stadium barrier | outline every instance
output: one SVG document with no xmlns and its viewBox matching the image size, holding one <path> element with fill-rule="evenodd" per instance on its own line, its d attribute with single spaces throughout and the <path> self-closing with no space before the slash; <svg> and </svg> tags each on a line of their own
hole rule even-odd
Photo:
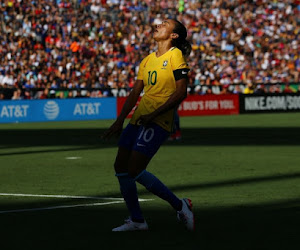
<svg viewBox="0 0 300 250">
<path fill-rule="evenodd" d="M 292 94 L 252 94 L 247 95 L 241 94 L 212 95 L 189 95 L 180 105 L 178 109 L 179 116 L 190 116 L 213 115 L 230 115 L 248 113 L 273 112 L 284 112 L 288 111 L 291 112 L 300 111 L 300 94 Z M 117 101 L 117 108 L 118 106 L 117 114 L 119 115 L 126 99 L 125 97 L 119 97 Z M 132 116 L 134 110 L 129 114 L 128 119 Z"/>
<path fill-rule="evenodd" d="M 91 120 L 106 119 L 116 119 L 116 98 L 75 98 L 73 99 L 56 99 L 38 100 L 4 101 L 0 101 L 0 123 L 29 122 L 61 121 Z"/>
<path fill-rule="evenodd" d="M 179 116 L 190 116 L 213 115 L 218 115 L 235 114 L 239 114 L 239 95 L 230 95 L 189 95 L 181 104 L 178 109 Z M 119 115 L 126 100 L 127 99 L 123 97 L 119 97 L 117 103 L 118 108 L 117 113 Z M 135 107 L 128 116 L 129 119 L 132 116 L 133 112 L 137 105 L 138 105 L 139 101 Z"/>
<path fill-rule="evenodd" d="M 240 94 L 240 114 L 249 113 L 258 113 L 291 112 L 300 112 L 300 95 L 291 93 L 292 94 L 266 94 L 260 95 L 256 94 L 246 95 Z"/>
<path fill-rule="evenodd" d="M 239 95 L 229 94 L 227 95 L 191 95 L 186 98 L 180 105 L 178 109 L 178 114 L 181 116 L 190 116 L 213 115 L 222 115 L 239 114 Z"/>
<path fill-rule="evenodd" d="M 114 119 L 119 115 L 127 97 L 108 97 L 106 98 L 85 98 L 63 99 L 29 100 L 7 101 L 0 101 L 0 123 L 29 122 L 64 121 Z M 228 115 L 250 113 L 283 112 L 300 112 L 300 94 L 265 94 L 261 95 L 255 94 L 248 95 L 238 94 L 214 95 L 189 95 L 179 106 L 178 111 L 180 116 L 222 115 Z M 132 117 L 133 111 L 129 114 L 128 118 Z"/>
<path fill-rule="evenodd" d="M 178 114 L 181 116 L 191 116 L 212 115 L 230 115 L 239 113 L 239 95 L 189 95 L 180 105 L 178 108 Z M 126 97 L 119 97 L 117 103 L 118 108 L 117 113 L 119 115 L 126 100 Z M 131 118 L 132 115 L 139 102 L 140 98 L 136 105 L 127 117 L 127 118 Z"/>
</svg>

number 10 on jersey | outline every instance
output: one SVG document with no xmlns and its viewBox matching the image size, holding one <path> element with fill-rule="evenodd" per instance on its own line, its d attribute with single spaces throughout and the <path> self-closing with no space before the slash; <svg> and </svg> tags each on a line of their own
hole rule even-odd
<svg viewBox="0 0 300 250">
<path fill-rule="evenodd" d="M 148 71 L 148 85 L 150 85 L 150 84 L 154 86 L 156 84 L 157 80 L 157 71 Z"/>
</svg>

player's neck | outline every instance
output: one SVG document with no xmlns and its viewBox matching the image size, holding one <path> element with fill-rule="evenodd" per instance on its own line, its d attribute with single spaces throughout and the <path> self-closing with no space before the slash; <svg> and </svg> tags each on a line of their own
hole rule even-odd
<svg viewBox="0 0 300 250">
<path fill-rule="evenodd" d="M 158 49 L 156 53 L 156 56 L 159 57 L 167 52 L 173 47 L 171 43 L 168 41 L 158 41 Z"/>
</svg>

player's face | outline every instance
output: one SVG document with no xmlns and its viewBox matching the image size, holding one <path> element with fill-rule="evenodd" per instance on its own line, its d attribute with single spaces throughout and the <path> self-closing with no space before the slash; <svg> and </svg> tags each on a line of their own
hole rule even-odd
<svg viewBox="0 0 300 250">
<path fill-rule="evenodd" d="M 162 24 L 157 25 L 154 31 L 153 37 L 156 41 L 169 40 L 169 39 L 172 40 L 172 35 L 174 35 L 173 31 L 175 27 L 175 24 L 173 20 L 169 19 L 165 20 L 161 23 Z"/>
</svg>

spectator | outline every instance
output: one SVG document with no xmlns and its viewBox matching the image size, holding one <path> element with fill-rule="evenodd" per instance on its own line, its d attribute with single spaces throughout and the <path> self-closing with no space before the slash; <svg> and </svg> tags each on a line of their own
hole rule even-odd
<svg viewBox="0 0 300 250">
<path fill-rule="evenodd" d="M 32 96 L 30 90 L 26 89 L 24 93 L 24 95 L 23 99 L 28 100 L 32 99 Z"/>
<path fill-rule="evenodd" d="M 39 99 L 48 99 L 49 95 L 49 89 L 47 88 L 45 88 L 43 92 L 40 96 Z"/>
<path fill-rule="evenodd" d="M 50 93 L 49 98 L 52 99 L 56 98 L 56 91 L 54 90 L 50 90 Z"/>
<path fill-rule="evenodd" d="M 194 0 L 186 1 L 157 0 L 137 1 L 118 0 L 110 1 L 89 0 L 85 1 L 28 1 L 21 0 L 17 1 L 1 1 L 0 56 L 0 88 L 23 88 L 27 89 L 40 88 L 81 88 L 82 84 L 87 88 L 93 87 L 130 89 L 133 85 L 141 58 L 155 50 L 155 46 L 151 41 L 152 26 L 167 18 L 177 17 L 188 29 L 188 35 L 194 49 L 189 59 L 192 90 L 197 85 L 213 85 L 224 86 L 241 83 L 251 83 L 255 86 L 267 83 L 300 83 L 300 39 L 299 0 L 268 1 L 264 0 L 244 1 L 221 0 L 203 1 Z M 109 96 L 112 92 L 104 89 L 98 96 Z M 84 96 L 95 96 L 95 93 L 83 92 Z M 270 91 L 282 91 L 273 87 Z M 33 91 L 29 91 L 33 96 L 38 97 Z"/>
<path fill-rule="evenodd" d="M 293 92 L 290 87 L 289 84 L 286 84 L 282 92 L 285 93 L 293 93 Z"/>
<path fill-rule="evenodd" d="M 255 88 L 254 93 L 257 94 L 262 94 L 266 93 L 266 90 L 263 85 L 259 85 Z"/>
<path fill-rule="evenodd" d="M 246 94 L 253 94 L 254 92 L 254 85 L 252 83 L 248 83 L 246 88 L 244 89 L 243 93 Z"/>
<path fill-rule="evenodd" d="M 15 100 L 21 100 L 22 99 L 21 96 L 21 90 L 19 89 L 15 90 L 13 93 L 13 97 L 10 99 Z"/>
</svg>

